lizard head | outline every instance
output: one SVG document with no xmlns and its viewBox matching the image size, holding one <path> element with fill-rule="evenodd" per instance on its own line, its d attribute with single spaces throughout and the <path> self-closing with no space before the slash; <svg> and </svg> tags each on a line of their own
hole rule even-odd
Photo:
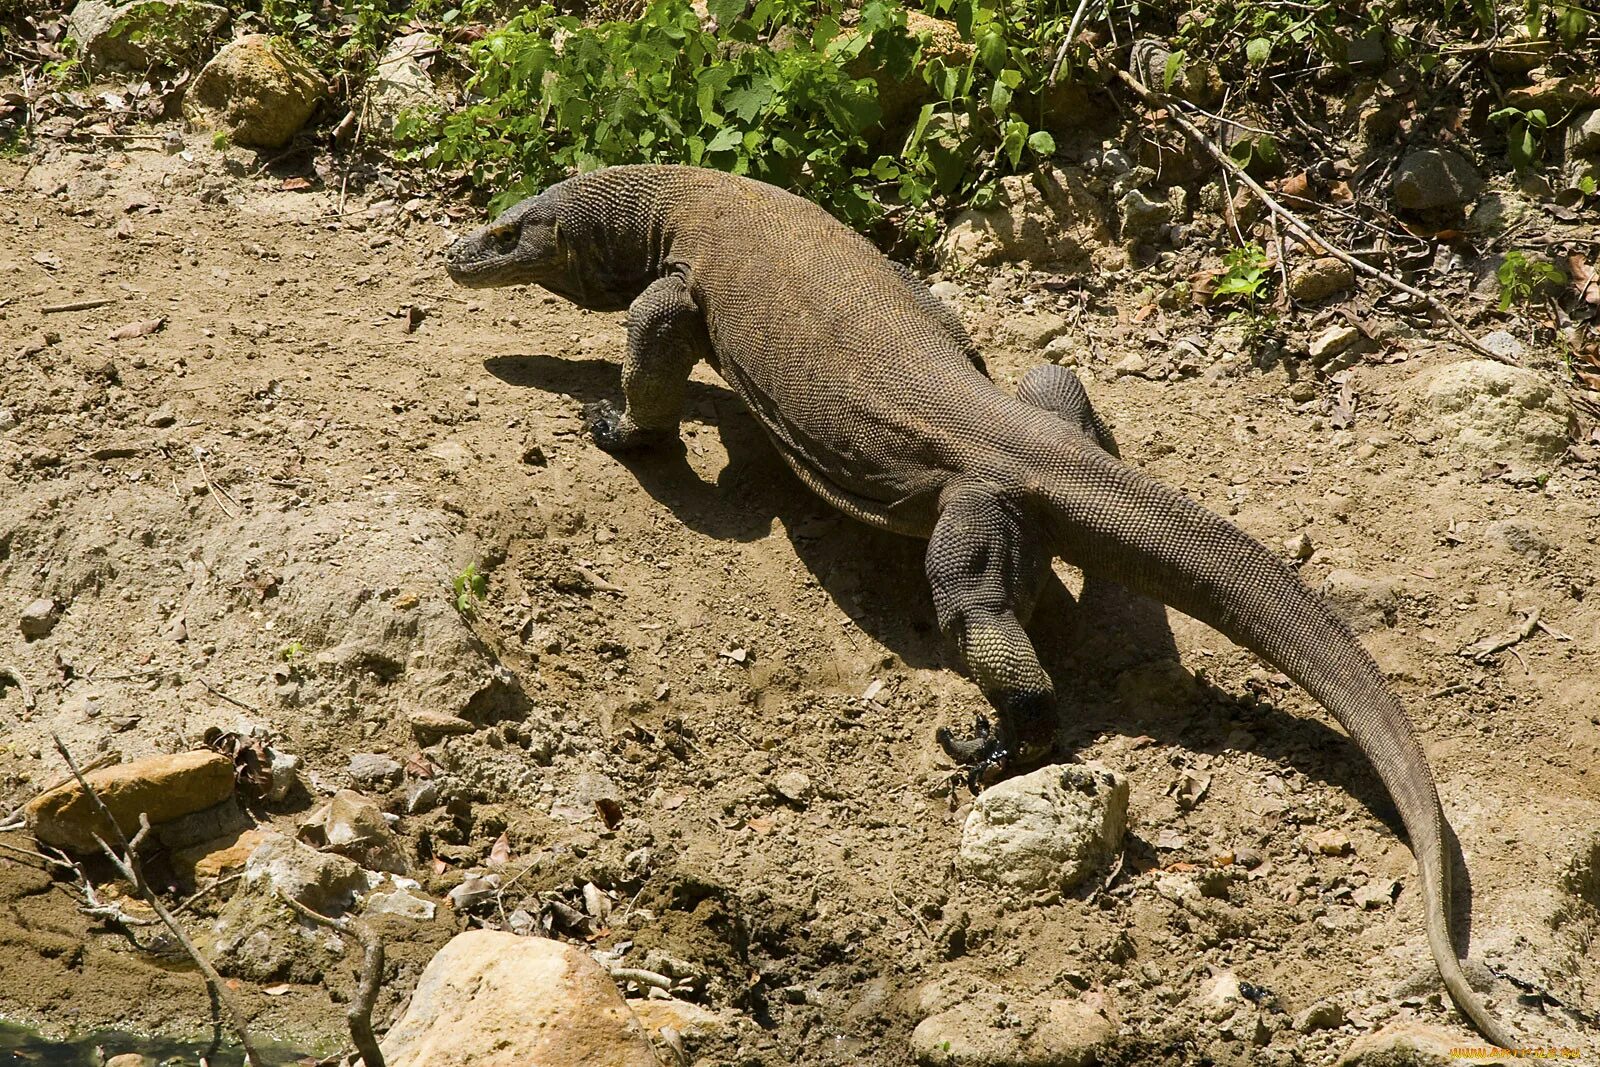
<svg viewBox="0 0 1600 1067">
<path fill-rule="evenodd" d="M 551 199 L 541 194 L 524 200 L 507 210 L 491 223 L 454 241 L 445 251 L 447 271 L 456 283 L 473 288 L 543 283 L 557 279 L 564 273 L 567 253 Z"/>
</svg>

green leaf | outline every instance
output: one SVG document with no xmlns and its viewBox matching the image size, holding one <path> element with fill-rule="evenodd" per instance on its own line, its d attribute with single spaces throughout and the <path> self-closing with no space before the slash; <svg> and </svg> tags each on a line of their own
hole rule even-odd
<svg viewBox="0 0 1600 1067">
<path fill-rule="evenodd" d="M 1030 134 L 1027 140 L 1028 147 L 1036 154 L 1047 157 L 1053 155 L 1056 149 L 1056 145 L 1053 137 L 1048 131 L 1040 130 Z"/>
<path fill-rule="evenodd" d="M 723 99 L 722 105 L 728 112 L 738 117 L 741 122 L 750 123 L 770 105 L 774 96 L 774 90 L 769 82 L 754 84 L 728 92 Z"/>
<path fill-rule="evenodd" d="M 709 154 L 728 150 L 739 146 L 743 139 L 743 132 L 734 126 L 728 125 L 721 128 L 705 147 L 704 151 Z"/>
<path fill-rule="evenodd" d="M 1265 66 L 1270 60 L 1272 52 L 1271 42 L 1265 37 L 1256 37 L 1249 40 L 1246 45 L 1246 56 L 1248 64 L 1258 67 Z"/>
<path fill-rule="evenodd" d="M 1162 91 L 1170 92 L 1182 70 L 1186 57 L 1184 50 L 1176 50 L 1169 54 L 1164 65 Z"/>
<path fill-rule="evenodd" d="M 707 9 L 710 15 L 716 20 L 720 32 L 727 32 L 744 14 L 746 5 L 744 0 L 707 0 Z"/>
<path fill-rule="evenodd" d="M 1012 120 L 1005 124 L 1002 143 L 1002 151 L 1014 168 L 1020 164 L 1021 155 L 1028 136 L 1028 127 L 1026 123 L 1019 120 Z"/>
<path fill-rule="evenodd" d="M 1571 5 L 1564 5 L 1559 11 L 1556 22 L 1558 33 L 1566 44 L 1575 45 L 1585 37 L 1590 17 L 1582 8 Z"/>
<path fill-rule="evenodd" d="M 976 42 L 977 58 L 992 74 L 998 74 L 1005 66 L 1007 48 L 1004 36 L 997 30 L 991 29 Z"/>
</svg>

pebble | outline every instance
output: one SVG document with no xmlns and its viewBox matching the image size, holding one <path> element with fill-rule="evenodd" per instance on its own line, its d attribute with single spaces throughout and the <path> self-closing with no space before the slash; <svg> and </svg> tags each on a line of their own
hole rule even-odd
<svg viewBox="0 0 1600 1067">
<path fill-rule="evenodd" d="M 1321 855 L 1333 857 L 1346 855 L 1353 852 L 1353 843 L 1346 833 L 1337 829 L 1328 829 L 1314 835 L 1311 840 L 1311 844 L 1314 850 Z"/>
<path fill-rule="evenodd" d="M 1301 1033 L 1309 1033 L 1319 1030 L 1337 1028 L 1346 1022 L 1346 1014 L 1342 1006 L 1331 1000 L 1324 1000 L 1301 1011 L 1293 1017 L 1292 1024 L 1295 1030 Z"/>
<path fill-rule="evenodd" d="M 1498 357 L 1514 362 L 1519 362 L 1527 356 L 1527 349 L 1523 342 L 1509 331 L 1501 329 L 1489 332 L 1478 339 L 1481 346 Z"/>
<path fill-rule="evenodd" d="M 964 876 L 1024 892 L 1072 889 L 1120 849 L 1126 822 L 1129 787 L 1126 777 L 1094 764 L 1048 766 L 1005 781 L 985 791 L 975 801 L 963 828 L 957 863 Z"/>
<path fill-rule="evenodd" d="M 1301 264 L 1290 274 L 1289 292 L 1294 299 L 1305 302 L 1316 302 L 1352 288 L 1355 284 L 1354 271 L 1346 262 L 1334 257 L 1322 257 Z"/>
<path fill-rule="evenodd" d="M 1340 353 L 1354 344 L 1360 339 L 1361 333 L 1356 327 L 1345 324 L 1330 326 L 1311 340 L 1308 346 L 1308 354 L 1315 361 L 1320 362 Z"/>
<path fill-rule="evenodd" d="M 1301 561 L 1309 559 L 1313 554 L 1315 549 L 1311 539 L 1307 533 L 1302 532 L 1285 541 L 1285 549 L 1289 557 L 1294 560 Z"/>
<path fill-rule="evenodd" d="M 476 731 L 476 726 L 469 721 L 452 714 L 432 709 L 418 709 L 409 713 L 407 717 L 414 735 L 419 744 L 425 747 L 445 737 L 468 734 Z"/>
<path fill-rule="evenodd" d="M 929 292 L 938 299 L 953 304 L 959 302 L 963 292 L 962 287 L 955 283 L 947 281 L 940 281 L 929 286 Z"/>
<path fill-rule="evenodd" d="M 357 753 L 351 757 L 347 769 L 351 778 L 360 783 L 371 785 L 391 785 L 399 779 L 403 771 L 402 765 L 391 757 L 375 753 Z"/>
<path fill-rule="evenodd" d="M 145 426 L 153 428 L 163 428 L 171 426 L 176 422 L 176 416 L 170 407 L 162 406 L 147 414 L 144 420 Z"/>
<path fill-rule="evenodd" d="M 1150 361 L 1143 356 L 1136 353 L 1127 356 L 1113 364 L 1112 369 L 1117 376 L 1138 376 L 1144 374 L 1150 367 Z"/>
<path fill-rule="evenodd" d="M 815 791 L 811 778 L 802 772 L 791 770 L 778 775 L 772 783 L 773 790 L 784 800 L 802 806 L 809 802 Z"/>
<path fill-rule="evenodd" d="M 24 608 L 19 619 L 19 628 L 23 636 L 30 640 L 46 636 L 52 631 L 60 617 L 58 607 L 53 599 L 41 598 L 33 601 Z"/>
<path fill-rule="evenodd" d="M 18 418 L 13 410 L 9 408 L 0 408 L 0 432 L 8 431 L 16 427 L 19 423 Z"/>
</svg>

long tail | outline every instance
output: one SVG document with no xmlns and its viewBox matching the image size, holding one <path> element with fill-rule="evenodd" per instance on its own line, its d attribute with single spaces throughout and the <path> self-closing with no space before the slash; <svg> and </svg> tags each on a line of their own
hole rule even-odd
<svg viewBox="0 0 1600 1067">
<path fill-rule="evenodd" d="M 1444 851 L 1446 826 L 1430 768 L 1407 716 L 1377 666 L 1346 625 L 1275 555 L 1232 524 L 1117 460 L 1090 447 L 1072 445 L 1057 454 L 1057 472 L 1042 488 L 1042 507 L 1060 526 L 1053 532 L 1059 554 L 1068 562 L 1159 600 L 1211 626 L 1287 675 L 1313 695 L 1342 725 L 1376 769 L 1404 821 L 1419 868 L 1430 948 L 1453 1001 L 1485 1038 L 1502 1047 L 1516 1047 L 1508 1029 L 1491 1015 L 1467 982 L 1449 934 L 1450 870 Z"/>
</svg>

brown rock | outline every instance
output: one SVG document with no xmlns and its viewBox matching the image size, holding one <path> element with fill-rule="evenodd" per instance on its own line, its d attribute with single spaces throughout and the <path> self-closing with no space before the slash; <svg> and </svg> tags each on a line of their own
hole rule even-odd
<svg viewBox="0 0 1600 1067">
<path fill-rule="evenodd" d="M 1355 283 L 1354 271 L 1348 264 L 1335 257 L 1321 257 L 1299 265 L 1290 273 L 1289 284 L 1290 295 L 1295 299 L 1306 302 L 1315 302 L 1352 288 Z"/>
<path fill-rule="evenodd" d="M 1492 1064 L 1510 1064 L 1512 1059 L 1490 1056 L 1467 1059 L 1452 1054 L 1452 1050 L 1462 1048 L 1487 1049 L 1488 1043 L 1477 1037 L 1468 1038 L 1406 1019 L 1391 1023 L 1375 1033 L 1357 1038 L 1338 1062 L 1338 1067 L 1443 1067 L 1465 1063 L 1481 1067 Z"/>
<path fill-rule="evenodd" d="M 219 805 L 234 793 L 234 770 L 232 761 L 218 753 L 203 750 L 158 756 L 91 772 L 85 777 L 107 807 L 125 835 L 131 838 L 138 830 L 140 813 L 147 815 L 154 826 Z M 99 853 L 96 834 L 110 842 L 113 829 L 98 815 L 81 787 L 75 782 L 47 792 L 29 803 L 26 810 L 30 826 L 41 842 L 82 854 Z"/>
<path fill-rule="evenodd" d="M 408 714 L 407 718 L 411 726 L 413 733 L 419 744 L 427 746 L 445 737 L 473 733 L 477 728 L 473 723 L 456 715 L 432 709 L 419 709 Z"/>
<path fill-rule="evenodd" d="M 250 856 L 270 835 L 260 830 L 248 829 L 174 852 L 172 858 L 174 873 L 191 885 L 199 886 L 242 870 Z"/>
<path fill-rule="evenodd" d="M 202 70 L 189 89 L 184 102 L 185 115 L 198 126 L 221 131 L 240 145 L 270 148 L 282 147 L 301 127 L 327 92 L 326 83 L 312 66 L 284 40 L 260 34 L 244 35 L 223 48 Z"/>
<path fill-rule="evenodd" d="M 350 790 L 339 790 L 329 802 L 316 810 L 302 827 L 301 836 L 311 844 L 342 855 L 369 869 L 405 875 L 409 868 L 402 845 L 378 806 L 370 799 Z"/>
<path fill-rule="evenodd" d="M 557 941 L 475 929 L 456 936 L 427 964 L 404 1015 L 383 1040 L 382 1051 L 387 1062 L 432 1067 L 523 1067 L 661 1067 L 645 1032 L 609 977 L 586 952 Z"/>
<path fill-rule="evenodd" d="M 941 266 L 948 270 L 1009 261 L 1028 261 L 1037 265 L 1050 264 L 1087 269 L 1091 255 L 1111 244 L 1103 205 L 1093 196 L 1080 172 L 1046 166 L 1031 174 L 1002 177 L 994 207 L 963 210 L 940 242 L 938 256 Z"/>
<path fill-rule="evenodd" d="M 664 1028 L 671 1028 L 684 1038 L 697 1039 L 711 1038 L 726 1033 L 730 1027 L 722 1016 L 700 1005 L 672 998 L 652 1000 L 634 1000 L 626 1002 L 648 1033 L 658 1036 Z"/>
</svg>

